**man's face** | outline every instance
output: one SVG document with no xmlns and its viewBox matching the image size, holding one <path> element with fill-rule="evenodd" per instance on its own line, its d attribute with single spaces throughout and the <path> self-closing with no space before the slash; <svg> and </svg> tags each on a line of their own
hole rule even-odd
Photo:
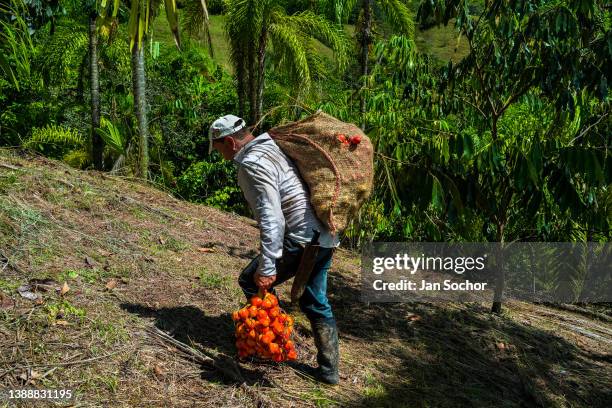
<svg viewBox="0 0 612 408">
<path fill-rule="evenodd" d="M 236 143 L 234 139 L 230 136 L 225 137 L 220 139 L 213 140 L 213 148 L 217 150 L 221 154 L 225 160 L 232 160 L 236 152 Z"/>
</svg>

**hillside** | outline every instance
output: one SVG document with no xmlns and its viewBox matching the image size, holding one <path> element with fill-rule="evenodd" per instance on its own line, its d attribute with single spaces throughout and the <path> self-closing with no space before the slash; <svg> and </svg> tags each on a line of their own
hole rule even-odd
<svg viewBox="0 0 612 408">
<path fill-rule="evenodd" d="M 338 250 L 330 277 L 330 296 L 339 324 L 341 346 L 341 387 L 324 387 L 301 375 L 297 365 L 236 363 L 232 334 L 234 328 L 229 314 L 244 301 L 235 278 L 258 248 L 258 231 L 251 220 L 200 205 L 180 201 L 159 190 L 130 180 L 97 172 L 80 172 L 62 163 L 10 150 L 0 150 L 0 390 L 22 388 L 73 389 L 76 406 L 234 406 L 398 406 L 415 407 L 502 406 L 506 407 L 543 406 L 602 407 L 610 402 L 612 325 L 609 320 L 599 321 L 579 314 L 523 303 L 508 303 L 502 317 L 488 314 L 488 305 L 414 304 L 405 303 L 365 304 L 360 302 L 359 254 Z M 307 321 L 296 314 L 298 361 L 313 365 L 316 355 Z M 287 298 L 286 287 L 281 292 L 281 300 Z M 171 337 L 192 347 L 188 350 Z"/>
</svg>

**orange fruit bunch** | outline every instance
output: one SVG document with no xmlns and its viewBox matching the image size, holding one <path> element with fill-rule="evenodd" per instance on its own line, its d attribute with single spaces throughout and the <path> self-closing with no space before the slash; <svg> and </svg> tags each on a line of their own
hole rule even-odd
<svg viewBox="0 0 612 408">
<path fill-rule="evenodd" d="M 281 310 L 278 304 L 278 299 L 273 293 L 264 293 L 253 296 L 247 305 L 231 314 L 235 324 L 236 344 L 240 358 L 245 358 L 249 356 L 254 356 L 279 362 L 295 360 L 297 356 L 293 342 L 290 338 L 293 327 L 293 318 Z"/>
</svg>

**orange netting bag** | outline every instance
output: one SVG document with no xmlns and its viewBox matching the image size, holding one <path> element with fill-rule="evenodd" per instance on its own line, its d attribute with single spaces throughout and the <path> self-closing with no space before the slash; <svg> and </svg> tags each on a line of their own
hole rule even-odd
<svg viewBox="0 0 612 408">
<path fill-rule="evenodd" d="M 232 314 L 235 325 L 236 344 L 240 358 L 245 358 L 249 356 L 254 356 L 279 362 L 295 360 L 297 356 L 293 342 L 290 338 L 293 328 L 293 318 L 282 310 L 278 304 L 278 299 L 274 294 L 265 292 L 252 297 L 245 306 Z"/>
<path fill-rule="evenodd" d="M 268 133 L 287 156 L 291 158 L 309 189 L 310 201 L 317 216 L 329 229 L 332 235 L 345 229 L 372 191 L 373 183 L 373 144 L 357 125 L 343 122 L 323 112 L 318 112 L 299 121 L 286 124 L 270 129 Z"/>
</svg>

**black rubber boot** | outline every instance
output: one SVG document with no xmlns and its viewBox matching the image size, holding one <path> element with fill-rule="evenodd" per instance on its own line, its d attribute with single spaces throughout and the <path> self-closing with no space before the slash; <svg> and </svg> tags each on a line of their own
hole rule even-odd
<svg viewBox="0 0 612 408">
<path fill-rule="evenodd" d="M 328 384 L 338 384 L 339 380 L 338 366 L 339 364 L 339 347 L 337 326 L 334 318 L 315 319 L 311 320 L 311 324 L 314 337 L 315 344 L 318 350 L 317 357 L 318 366 L 315 375 L 321 381 Z"/>
</svg>

